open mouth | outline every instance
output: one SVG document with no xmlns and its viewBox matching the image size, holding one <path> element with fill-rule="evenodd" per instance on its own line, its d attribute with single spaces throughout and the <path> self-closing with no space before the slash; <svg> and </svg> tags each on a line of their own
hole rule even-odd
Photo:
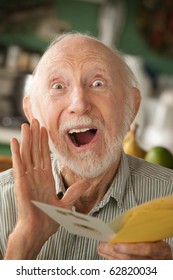
<svg viewBox="0 0 173 280">
<path fill-rule="evenodd" d="M 80 147 L 88 144 L 92 142 L 96 134 L 97 130 L 97 129 L 86 128 L 82 128 L 80 129 L 71 129 L 68 133 L 68 135 L 71 141 L 76 147 Z"/>
</svg>

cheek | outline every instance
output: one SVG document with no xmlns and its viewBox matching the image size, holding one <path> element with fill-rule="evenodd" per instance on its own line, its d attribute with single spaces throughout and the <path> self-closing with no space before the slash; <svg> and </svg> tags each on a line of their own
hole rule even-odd
<svg viewBox="0 0 173 280">
<path fill-rule="evenodd" d="M 63 124 L 64 120 L 69 120 L 66 115 L 66 104 L 65 100 L 62 102 L 54 100 L 53 102 L 49 102 L 46 109 L 46 126 L 48 130 L 49 135 L 53 143 L 56 147 L 57 148 L 61 150 L 64 150 L 64 147 L 66 147 L 66 141 L 64 135 L 60 133 L 60 126 Z"/>
<path fill-rule="evenodd" d="M 108 99 L 103 101 L 105 102 L 100 103 L 98 107 L 100 110 L 102 115 L 105 120 L 109 125 L 110 127 L 112 124 L 112 122 L 118 125 L 119 121 L 121 121 L 122 117 L 124 113 L 124 107 L 122 103 L 117 100 L 113 99 L 115 98 L 112 98 Z"/>
<path fill-rule="evenodd" d="M 61 109 L 60 106 L 58 106 L 57 102 L 52 102 L 48 99 L 44 98 L 46 99 L 40 100 L 39 99 L 38 109 L 40 116 L 40 120 L 41 124 L 45 126 L 47 129 L 50 136 L 51 134 L 51 138 L 57 138 L 58 129 L 59 125 L 59 121 L 61 113 Z"/>
<path fill-rule="evenodd" d="M 112 101 L 104 105 L 102 112 L 102 115 L 104 119 L 108 134 L 111 139 L 115 139 L 120 133 L 124 123 L 124 105 L 121 103 L 114 100 L 110 100 Z"/>
<path fill-rule="evenodd" d="M 52 124 L 59 119 L 60 111 L 61 111 L 60 104 L 58 104 L 58 102 L 50 100 L 50 98 L 45 98 L 42 100 L 40 100 L 40 110 L 43 118 L 46 122 L 47 123 L 51 124 L 52 122 Z"/>
</svg>

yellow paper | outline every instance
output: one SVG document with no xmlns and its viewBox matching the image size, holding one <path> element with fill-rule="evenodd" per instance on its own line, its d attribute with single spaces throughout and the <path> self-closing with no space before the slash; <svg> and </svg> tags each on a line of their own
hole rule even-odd
<svg viewBox="0 0 173 280">
<path fill-rule="evenodd" d="M 110 226 L 116 233 L 109 243 L 111 244 L 119 242 L 149 242 L 161 240 L 169 237 L 173 236 L 173 196 L 169 196 L 150 201 L 132 209 L 126 212 L 117 218 L 113 220 Z"/>
</svg>

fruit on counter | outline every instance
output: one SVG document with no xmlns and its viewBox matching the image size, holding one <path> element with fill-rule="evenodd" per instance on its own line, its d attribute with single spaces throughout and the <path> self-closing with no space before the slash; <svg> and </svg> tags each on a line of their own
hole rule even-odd
<svg viewBox="0 0 173 280">
<path fill-rule="evenodd" d="M 152 148 L 145 154 L 147 155 L 143 158 L 147 161 L 157 165 L 161 165 L 168 168 L 173 169 L 173 156 L 172 154 L 167 148 L 159 146 L 157 146 Z"/>
<path fill-rule="evenodd" d="M 136 136 L 138 126 L 136 123 L 133 128 L 127 132 L 127 133 L 124 139 L 123 144 L 123 148 L 124 152 L 130 155 L 142 158 L 144 158 L 146 154 L 146 151 L 141 147 L 140 146 L 137 141 Z"/>
</svg>

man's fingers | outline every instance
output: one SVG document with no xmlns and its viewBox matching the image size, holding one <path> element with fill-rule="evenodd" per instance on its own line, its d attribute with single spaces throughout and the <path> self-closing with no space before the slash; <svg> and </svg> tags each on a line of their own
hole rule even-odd
<svg viewBox="0 0 173 280">
<path fill-rule="evenodd" d="M 51 167 L 50 152 L 48 142 L 48 136 L 47 131 L 45 127 L 41 127 L 41 146 L 42 162 L 43 168 L 46 169 Z"/>
<path fill-rule="evenodd" d="M 82 195 L 90 186 L 89 182 L 86 181 L 86 180 L 82 180 L 70 186 L 65 193 L 65 194 L 62 200 L 63 204 L 68 207 L 71 208 L 75 203 Z"/>
<path fill-rule="evenodd" d="M 110 258 L 118 255 L 124 258 L 126 255 L 126 259 L 158 259 L 158 255 L 160 260 L 161 259 L 171 259 L 171 249 L 169 245 L 163 241 L 156 241 L 158 242 L 134 243 L 119 243 L 112 245 L 111 246 L 106 243 L 100 243 L 98 250 L 99 254 L 103 256 L 109 256 Z"/>
<path fill-rule="evenodd" d="M 46 169 L 51 168 L 50 152 L 48 142 L 48 136 L 46 128 L 42 127 L 40 127 L 38 120 L 34 119 L 31 122 L 30 126 L 27 124 L 23 124 L 21 130 L 21 143 L 19 148 L 19 143 L 17 144 L 15 140 L 12 140 L 12 142 L 13 156 L 15 156 L 15 164 L 19 157 L 20 157 L 20 163 L 23 164 L 23 169 L 24 167 L 25 171 L 30 170 L 34 168 L 38 169 L 41 168 Z M 18 158 L 17 160 L 16 158 L 16 154 L 14 155 L 15 152 L 17 152 Z"/>
<path fill-rule="evenodd" d="M 39 122 L 35 119 L 34 118 L 31 122 L 30 128 L 31 134 L 31 154 L 33 166 L 37 168 L 38 166 L 39 168 L 41 164 L 40 151 L 40 127 Z"/>
<path fill-rule="evenodd" d="M 31 146 L 31 136 L 30 129 L 29 125 L 25 123 L 25 124 L 22 125 L 21 132 L 21 139 L 20 152 L 22 161 L 25 167 L 25 169 L 30 169 L 32 167 L 31 154 L 30 150 Z"/>
<path fill-rule="evenodd" d="M 131 254 L 128 250 L 124 250 L 124 251 L 119 250 L 119 244 L 109 245 L 109 244 L 105 242 L 101 242 L 99 245 L 98 250 L 99 255 L 100 255 L 105 258 L 111 260 L 136 260 L 151 259 L 151 256 L 143 256 L 143 254 Z M 128 248 L 129 245 L 130 244 L 126 244 Z"/>
<path fill-rule="evenodd" d="M 23 176 L 25 173 L 25 169 L 22 163 L 22 161 L 20 155 L 20 149 L 19 144 L 17 140 L 18 139 L 12 138 L 10 142 L 11 149 L 12 155 L 13 171 L 15 178 Z"/>
<path fill-rule="evenodd" d="M 136 243 L 119 243 L 111 246 L 120 253 L 125 254 L 147 256 L 151 256 L 151 255 L 155 256 L 159 255 L 160 250 L 163 250 L 165 246 L 165 243 L 162 241 L 157 241 L 159 242 L 154 242 Z"/>
</svg>

